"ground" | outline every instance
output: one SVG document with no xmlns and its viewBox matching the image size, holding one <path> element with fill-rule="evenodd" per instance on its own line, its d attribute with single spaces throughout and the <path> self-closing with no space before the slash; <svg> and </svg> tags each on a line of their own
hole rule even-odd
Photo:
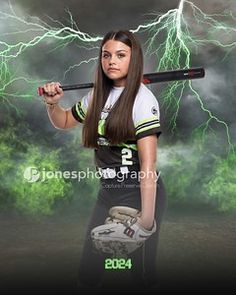
<svg viewBox="0 0 236 295">
<path fill-rule="evenodd" d="M 201 294 L 205 293 L 224 294 L 235 294 L 236 290 L 236 237 L 235 233 L 236 223 L 236 218 L 232 215 L 221 214 L 212 212 L 195 210 L 167 210 L 161 229 L 159 246 L 158 250 L 159 284 L 158 294 L 173 293 L 180 291 L 185 294 Z M 0 245 L 1 258 L 0 269 L 0 289 L 2 294 L 18 290 L 32 293 L 47 291 L 54 293 L 66 290 L 67 294 L 77 293 L 77 268 L 82 247 L 87 220 L 84 216 L 75 213 L 71 214 L 67 213 L 37 220 L 17 214 L 0 214 L 0 230 L 1 234 Z M 110 276 L 114 277 L 114 285 L 119 284 L 118 277 L 122 277 L 122 273 L 113 272 Z"/>
</svg>

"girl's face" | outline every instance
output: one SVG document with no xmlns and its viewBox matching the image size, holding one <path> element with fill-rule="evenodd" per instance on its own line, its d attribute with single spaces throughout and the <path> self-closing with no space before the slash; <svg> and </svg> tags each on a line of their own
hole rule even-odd
<svg viewBox="0 0 236 295">
<path fill-rule="evenodd" d="M 116 86 L 125 86 L 126 79 L 128 72 L 131 55 L 131 48 L 125 44 L 119 41 L 111 40 L 109 40 L 103 45 L 102 50 L 102 56 L 101 60 L 102 68 L 105 74 L 109 79 L 113 80 L 113 85 Z"/>
</svg>

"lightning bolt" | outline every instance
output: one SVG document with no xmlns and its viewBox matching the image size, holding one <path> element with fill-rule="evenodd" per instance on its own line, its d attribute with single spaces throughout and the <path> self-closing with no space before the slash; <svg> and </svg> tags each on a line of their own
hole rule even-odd
<svg viewBox="0 0 236 295">
<path fill-rule="evenodd" d="M 57 51 L 67 46 L 73 42 L 79 47 L 88 50 L 96 49 L 99 47 L 91 45 L 99 41 L 103 38 L 95 35 L 95 37 L 80 31 L 73 19 L 71 12 L 67 11 L 70 17 L 70 26 L 65 26 L 60 22 L 51 18 L 49 18 L 51 22 L 57 25 L 57 27 L 49 25 L 36 17 L 32 17 L 30 21 L 18 16 L 11 5 L 10 3 L 9 5 L 10 12 L 6 12 L 0 11 L 0 21 L 5 22 L 9 22 L 14 24 L 14 30 L 9 32 L 5 32 L 1 34 L 0 49 L 1 66 L 0 67 L 0 76 L 1 80 L 0 85 L 0 97 L 10 104 L 11 104 L 10 99 L 13 98 L 30 99 L 35 98 L 35 90 L 39 84 L 43 82 L 41 79 L 33 79 L 21 75 L 24 68 L 24 66 L 20 60 L 25 58 L 24 54 L 42 44 L 52 44 L 51 49 L 47 52 Z M 65 71 L 65 74 L 72 69 L 84 63 L 88 63 L 97 59 L 95 56 L 87 61 L 83 61 L 78 65 L 74 65 Z M 51 77 L 44 81 L 52 80 L 54 77 Z M 7 41 L 3 41 L 4 37 Z M 17 42 L 19 39 L 22 41 Z M 17 30 L 16 28 L 21 28 Z"/>
<path fill-rule="evenodd" d="M 65 25 L 61 22 L 55 19 L 49 18 L 50 25 L 36 17 L 27 17 L 30 21 L 16 14 L 12 6 L 9 3 L 9 12 L 0 11 L 0 21 L 10 23 L 14 23 L 14 29 L 1 34 L 0 49 L 0 56 L 1 60 L 0 73 L 1 80 L 0 85 L 0 94 L 3 100 L 11 104 L 11 98 L 24 99 L 30 99 L 35 98 L 36 87 L 44 81 L 35 77 L 33 79 L 24 74 L 26 71 L 22 62 L 27 54 L 36 48 L 50 48 L 49 52 L 58 51 L 73 43 L 82 50 L 93 52 L 97 50 L 102 37 L 100 36 L 93 36 L 80 30 L 73 18 L 72 14 L 67 10 L 69 17 L 69 25 Z M 224 14 L 214 14 L 210 15 L 205 13 L 198 7 L 189 1 L 181 0 L 177 8 L 169 10 L 165 13 L 156 15 L 148 23 L 139 25 L 136 29 L 130 31 L 141 34 L 142 33 L 147 34 L 146 49 L 146 56 L 150 57 L 154 56 L 157 61 L 157 71 L 184 68 L 188 68 L 192 66 L 193 52 L 198 50 L 203 46 L 210 44 L 221 48 L 225 50 L 225 58 L 227 58 L 227 54 L 235 48 L 236 42 L 231 41 L 230 35 L 236 32 L 235 26 L 217 20 L 227 16 Z M 229 128 L 226 122 L 215 115 L 206 106 L 203 99 L 195 87 L 193 81 L 169 82 L 160 95 L 160 101 L 163 101 L 166 113 L 171 113 L 170 127 L 172 131 L 176 129 L 176 123 L 181 105 L 182 100 L 186 93 L 191 93 L 198 102 L 201 110 L 207 115 L 207 119 L 199 126 L 204 137 L 207 130 L 211 129 L 210 124 L 213 120 L 224 127 L 227 137 L 229 151 L 233 151 L 234 147 L 231 140 Z M 64 72 L 64 77 L 76 68 L 84 64 L 89 64 L 97 59 L 96 52 L 94 55 L 86 60 L 82 60 L 79 64 L 70 65 Z M 193 23 L 195 23 L 197 28 L 203 27 L 207 28 L 208 33 L 208 38 L 202 38 L 201 33 L 193 32 Z M 219 37 L 222 32 L 227 32 L 228 39 L 223 40 Z M 231 14 L 231 20 L 235 23 L 235 17 Z M 53 80 L 53 77 L 47 77 L 47 80 Z M 188 10 L 188 14 L 184 12 Z"/>
<path fill-rule="evenodd" d="M 223 43 L 222 41 L 215 39 L 202 39 L 197 36 L 193 36 L 190 30 L 190 25 L 195 22 L 199 26 L 201 25 L 208 28 L 210 32 L 214 32 L 214 35 L 220 36 L 222 32 L 227 32 L 227 35 L 235 34 L 236 30 L 235 26 L 230 26 L 216 20 L 217 17 L 223 17 L 227 15 L 208 15 L 190 1 L 180 0 L 178 8 L 170 10 L 166 13 L 162 15 L 158 15 L 154 21 L 145 25 L 141 25 L 132 32 L 146 31 L 148 30 L 150 36 L 147 41 L 147 55 L 155 55 L 159 63 L 157 70 L 163 70 L 181 68 L 187 68 L 191 67 L 191 48 L 196 48 L 197 50 L 200 46 L 212 44 L 220 47 L 226 50 L 226 54 L 235 48 L 236 42 L 229 41 L 228 43 Z M 172 117 L 170 121 L 170 126 L 173 132 L 176 127 L 176 121 L 179 111 L 182 98 L 186 89 L 190 90 L 199 103 L 201 110 L 207 114 L 207 120 L 201 126 L 204 136 L 212 120 L 224 126 L 227 136 L 229 151 L 234 151 L 234 147 L 231 140 L 230 135 L 229 128 L 225 121 L 220 119 L 216 116 L 205 106 L 204 101 L 193 85 L 193 81 L 182 81 L 180 82 L 169 83 L 169 84 L 162 93 L 160 101 L 163 101 L 166 107 L 166 112 L 173 111 Z M 191 10 L 193 18 L 189 19 L 185 18 L 184 9 L 187 5 Z M 160 42 L 162 40 L 161 35 L 165 36 L 164 41 Z M 235 19 L 231 13 L 231 19 L 235 21 Z"/>
</svg>

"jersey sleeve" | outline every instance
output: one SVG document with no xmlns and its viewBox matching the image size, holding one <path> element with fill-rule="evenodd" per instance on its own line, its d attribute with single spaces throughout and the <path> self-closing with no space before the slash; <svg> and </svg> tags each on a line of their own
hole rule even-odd
<svg viewBox="0 0 236 295">
<path fill-rule="evenodd" d="M 79 101 L 73 105 L 71 109 L 73 117 L 78 121 L 78 122 L 83 123 L 84 120 L 86 115 L 89 103 L 92 97 L 92 93 L 91 91 L 86 95 Z"/>
<path fill-rule="evenodd" d="M 135 102 L 133 112 L 133 117 L 135 129 L 135 136 L 137 140 L 146 136 L 156 134 L 157 138 L 161 133 L 160 118 L 160 114 L 159 105 L 157 100 L 150 90 L 146 89 L 146 90 L 141 92 L 138 96 Z"/>
</svg>

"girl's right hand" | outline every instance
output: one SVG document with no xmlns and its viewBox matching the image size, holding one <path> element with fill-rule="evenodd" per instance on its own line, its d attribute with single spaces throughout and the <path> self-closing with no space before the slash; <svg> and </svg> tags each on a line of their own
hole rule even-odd
<svg viewBox="0 0 236 295">
<path fill-rule="evenodd" d="M 43 86 L 44 92 L 44 99 L 46 103 L 51 104 L 57 104 L 61 98 L 64 94 L 62 88 L 59 86 L 62 85 L 58 82 L 50 82 L 52 83 L 48 83 Z"/>
</svg>

